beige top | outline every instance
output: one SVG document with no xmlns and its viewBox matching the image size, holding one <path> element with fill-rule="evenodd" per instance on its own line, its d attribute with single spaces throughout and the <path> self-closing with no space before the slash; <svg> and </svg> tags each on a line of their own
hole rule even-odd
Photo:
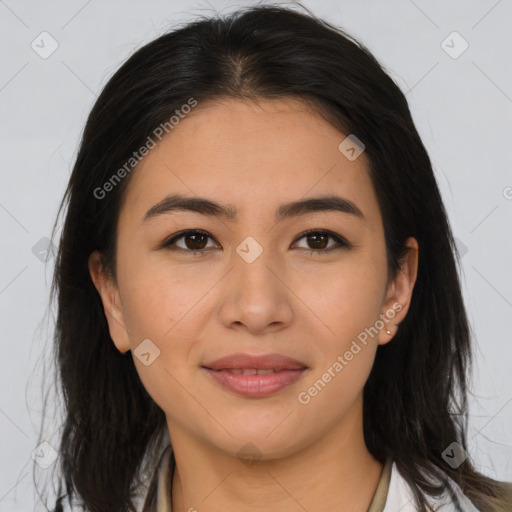
<svg viewBox="0 0 512 512">
<path fill-rule="evenodd" d="M 171 505 L 171 488 L 175 462 L 171 446 L 169 444 L 162 454 L 158 466 L 152 478 L 142 512 L 172 512 Z M 392 461 L 389 457 L 384 465 L 382 473 L 377 488 L 367 512 L 383 512 L 386 504 L 392 470 Z"/>
</svg>

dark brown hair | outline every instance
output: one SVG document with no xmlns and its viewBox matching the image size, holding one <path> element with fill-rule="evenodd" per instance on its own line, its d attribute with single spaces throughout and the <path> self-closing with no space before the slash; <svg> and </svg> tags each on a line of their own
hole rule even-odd
<svg viewBox="0 0 512 512">
<path fill-rule="evenodd" d="M 135 510 L 134 497 L 156 465 L 166 427 L 164 414 L 146 391 L 139 378 L 130 352 L 120 355 L 111 340 L 102 304 L 88 272 L 88 256 L 95 250 L 101 251 L 106 268 L 115 276 L 116 227 L 123 195 L 136 166 L 101 200 L 93 192 L 103 186 L 160 125 L 192 97 L 200 104 L 212 99 L 225 97 L 249 100 L 295 97 L 307 102 L 344 134 L 355 134 L 364 144 L 383 220 L 390 276 L 398 272 L 407 237 L 415 237 L 419 245 L 419 269 L 409 311 L 392 342 L 378 348 L 374 365 L 364 389 L 364 437 L 369 450 L 381 463 L 390 455 L 414 491 L 419 511 L 429 510 L 425 498 L 443 493 L 451 477 L 482 512 L 512 511 L 512 498 L 504 496 L 504 485 L 477 472 L 469 457 L 456 470 L 446 463 L 441 454 L 454 441 L 467 451 L 467 383 L 471 362 L 470 331 L 461 292 L 454 241 L 427 152 L 414 125 L 405 96 L 368 49 L 345 32 L 310 14 L 282 7 L 260 6 L 240 10 L 230 15 L 201 19 L 165 34 L 136 51 L 109 80 L 88 117 L 76 160 L 57 218 L 67 209 L 59 243 L 51 299 L 57 299 L 54 352 L 65 413 L 59 448 L 59 495 L 55 512 L 73 500 L 90 512 Z"/>
</svg>

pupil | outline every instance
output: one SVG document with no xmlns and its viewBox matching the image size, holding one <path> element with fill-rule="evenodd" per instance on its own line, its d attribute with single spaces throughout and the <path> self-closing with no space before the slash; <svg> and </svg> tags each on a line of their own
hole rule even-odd
<svg viewBox="0 0 512 512">
<path fill-rule="evenodd" d="M 205 236 L 201 234 L 193 234 L 195 235 L 190 235 L 188 236 L 188 240 L 192 239 L 194 240 L 195 238 L 195 241 L 192 242 L 192 246 L 191 248 L 189 243 L 187 243 L 188 248 L 194 250 L 199 250 L 203 248 L 204 248 L 204 243 L 199 247 L 194 246 L 194 243 L 197 243 L 197 239 L 202 237 L 204 240 Z"/>
<path fill-rule="evenodd" d="M 320 237 L 323 237 L 323 245 L 322 242 L 320 247 L 315 245 L 316 243 L 317 242 L 313 241 L 314 248 L 317 249 L 325 248 L 326 235 L 322 234 L 318 234 L 314 235 L 309 235 L 308 238 L 308 243 L 313 239 Z"/>
</svg>

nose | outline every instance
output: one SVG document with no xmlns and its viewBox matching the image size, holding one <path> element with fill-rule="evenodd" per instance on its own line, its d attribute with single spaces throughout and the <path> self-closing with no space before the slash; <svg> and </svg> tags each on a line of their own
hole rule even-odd
<svg viewBox="0 0 512 512">
<path fill-rule="evenodd" d="M 286 284 L 285 273 L 279 262 L 272 261 L 266 250 L 261 255 L 250 263 L 234 253 L 234 267 L 227 275 L 223 284 L 222 297 L 218 313 L 222 322 L 226 327 L 254 334 L 262 334 L 276 332 L 290 325 L 293 315 L 292 301 L 294 294 Z"/>
</svg>

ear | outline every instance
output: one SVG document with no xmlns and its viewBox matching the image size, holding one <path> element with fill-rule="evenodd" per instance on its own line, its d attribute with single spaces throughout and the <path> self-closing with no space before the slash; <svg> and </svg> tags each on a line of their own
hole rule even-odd
<svg viewBox="0 0 512 512">
<path fill-rule="evenodd" d="M 89 271 L 92 280 L 101 298 L 111 337 L 118 350 L 122 353 L 127 352 L 130 348 L 129 338 L 125 323 L 120 301 L 119 292 L 117 287 L 114 282 L 112 277 L 105 272 L 101 258 L 101 252 L 95 251 L 89 255 L 88 263 Z"/>
<path fill-rule="evenodd" d="M 378 339 L 378 344 L 382 345 L 390 342 L 400 326 L 395 324 L 400 322 L 406 317 L 410 304 L 414 286 L 417 277 L 418 263 L 418 257 L 419 253 L 417 240 L 411 237 L 406 240 L 407 251 L 399 270 L 395 278 L 389 282 L 386 296 L 381 313 L 381 316 L 384 326 L 379 332 Z M 391 334 L 386 333 L 390 330 Z"/>
</svg>

